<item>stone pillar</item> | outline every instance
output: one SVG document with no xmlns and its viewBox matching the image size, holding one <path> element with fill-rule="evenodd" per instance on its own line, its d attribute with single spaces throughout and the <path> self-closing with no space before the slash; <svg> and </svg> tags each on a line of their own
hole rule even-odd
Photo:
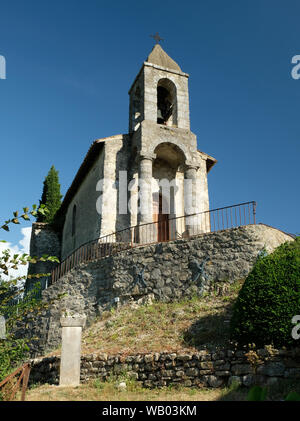
<svg viewBox="0 0 300 421">
<path fill-rule="evenodd" d="M 4 316 L 0 315 L 0 339 L 6 339 L 6 324 Z"/>
<path fill-rule="evenodd" d="M 184 184 L 184 201 L 185 215 L 191 215 L 197 213 L 197 202 L 196 204 L 197 196 L 197 166 L 187 165 L 185 169 L 184 176 L 185 177 Z M 186 233 L 188 236 L 197 234 L 198 230 L 198 220 L 199 216 L 190 216 L 186 218 Z"/>
<path fill-rule="evenodd" d="M 139 225 L 145 224 L 153 222 L 153 210 L 152 187 L 152 162 L 155 157 L 154 155 L 141 155 L 140 159 L 139 172 L 139 205 L 138 209 L 139 213 L 138 217 Z M 145 244 L 153 241 L 153 226 L 146 225 L 139 228 L 139 242 Z"/>
<path fill-rule="evenodd" d="M 74 316 L 69 316 L 61 317 L 60 321 L 62 328 L 62 344 L 60 368 L 60 377 L 59 386 L 76 386 L 80 384 L 80 370 L 81 348 L 81 340 L 82 328 L 85 326 L 86 316 L 78 315 Z"/>
</svg>

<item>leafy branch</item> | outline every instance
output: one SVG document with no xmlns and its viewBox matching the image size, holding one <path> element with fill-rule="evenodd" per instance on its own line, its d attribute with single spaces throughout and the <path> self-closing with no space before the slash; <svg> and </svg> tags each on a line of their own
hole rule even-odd
<svg viewBox="0 0 300 421">
<path fill-rule="evenodd" d="M 33 257 L 25 253 L 21 254 L 11 254 L 9 250 L 7 249 L 2 252 L 2 256 L 0 256 L 0 269 L 4 275 L 9 275 L 9 270 L 13 269 L 18 271 L 19 265 L 27 265 L 28 263 L 35 264 L 38 262 L 43 262 L 47 261 L 55 263 L 59 263 L 59 258 L 45 254 L 40 257 L 35 256 Z"/>
<path fill-rule="evenodd" d="M 9 224 L 20 224 L 20 219 L 18 218 L 21 218 L 26 221 L 30 221 L 30 216 L 36 217 L 40 214 L 44 216 L 46 216 L 49 212 L 45 205 L 41 204 L 39 208 L 37 208 L 37 205 L 33 204 L 31 210 L 27 207 L 23 207 L 23 213 L 19 215 L 19 211 L 17 211 L 13 212 L 13 218 L 9 219 L 6 221 L 4 223 L 0 228 L 1 228 L 6 231 L 10 231 L 9 226 Z"/>
<path fill-rule="evenodd" d="M 50 274 L 41 273 L 24 276 L 19 276 L 14 279 L 6 280 L 1 278 L 2 273 L 7 276 L 10 270 L 16 270 L 22 265 L 33 264 L 46 261 L 55 263 L 59 263 L 59 259 L 54 256 L 50 256 L 45 254 L 40 257 L 35 256 L 31 256 L 25 253 L 14 253 L 7 249 L 0 254 L 0 314 L 5 315 L 6 320 L 7 334 L 5 340 L 0 339 L 0 381 L 6 376 L 22 361 L 26 358 L 29 347 L 29 340 L 24 338 L 16 338 L 13 332 L 13 328 L 17 322 L 23 322 L 27 319 L 26 330 L 31 317 L 33 325 L 36 322 L 34 318 L 39 315 L 44 311 L 57 299 L 61 299 L 65 294 L 60 294 L 53 299 L 47 302 L 43 302 L 40 298 L 41 286 L 41 282 L 35 282 L 32 288 L 24 294 L 25 286 L 23 281 L 29 278 L 39 278 L 49 276 Z M 23 214 L 17 211 L 13 212 L 13 217 L 5 221 L 0 228 L 6 231 L 10 231 L 10 224 L 20 224 L 20 220 L 30 221 L 32 217 L 37 217 L 39 215 L 47 216 L 49 212 L 45 205 L 41 204 L 39 208 L 34 204 L 31 210 L 27 207 L 23 207 Z M 3 244 L 7 242 L 3 240 L 0 240 Z"/>
</svg>

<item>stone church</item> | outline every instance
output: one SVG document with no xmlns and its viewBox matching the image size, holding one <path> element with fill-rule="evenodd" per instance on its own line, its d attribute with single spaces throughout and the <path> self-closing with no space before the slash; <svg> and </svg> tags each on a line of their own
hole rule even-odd
<svg viewBox="0 0 300 421">
<path fill-rule="evenodd" d="M 38 278 L 42 285 L 42 300 L 50 305 L 38 319 L 25 319 L 18 328 L 19 337 L 35 337 L 31 352 L 35 356 L 60 345 L 61 338 L 60 316 L 67 310 L 76 314 L 85 314 L 89 324 L 102 312 L 116 305 L 152 299 L 168 302 L 213 291 L 221 294 L 233 281 L 245 279 L 262 250 L 270 252 L 285 241 L 294 241 L 291 236 L 264 224 L 255 224 L 255 201 L 209 211 L 207 175 L 216 162 L 214 158 L 197 149 L 197 139 L 190 129 L 188 75 L 156 44 L 134 80 L 129 92 L 129 132 L 94 141 L 65 196 L 54 227 L 44 223 L 33 223 L 30 247 L 30 256 L 55 255 L 63 262 L 55 267 L 49 262 L 40 262 L 29 266 L 29 274 L 44 274 L 52 271 L 51 277 Z M 117 252 L 98 255 L 105 245 Z M 30 290 L 35 281 L 27 279 L 26 291 Z"/>
<path fill-rule="evenodd" d="M 190 129 L 188 74 L 183 72 L 177 63 L 167 55 L 160 45 L 156 44 L 135 78 L 129 92 L 129 133 L 111 136 L 94 141 L 65 196 L 59 214 L 63 220 L 61 244 L 61 256 L 62 260 L 83 244 L 130 227 L 156 222 L 149 238 L 149 229 L 135 233 L 134 242 L 145 242 L 173 239 L 179 238 L 187 232 L 189 222 L 183 218 L 177 218 L 209 210 L 207 175 L 216 162 L 214 158 L 197 149 L 197 137 Z M 198 232 L 209 232 L 209 222 L 197 220 Z M 164 195 L 164 183 L 170 186 L 168 194 Z M 190 179 L 191 184 L 183 182 Z"/>
</svg>

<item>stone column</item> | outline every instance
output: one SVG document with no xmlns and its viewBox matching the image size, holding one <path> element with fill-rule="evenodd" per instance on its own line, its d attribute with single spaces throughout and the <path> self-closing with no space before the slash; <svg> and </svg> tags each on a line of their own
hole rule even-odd
<svg viewBox="0 0 300 421">
<path fill-rule="evenodd" d="M 152 187 L 152 162 L 156 155 L 140 155 L 139 176 L 139 213 L 138 217 L 139 225 L 145 224 L 153 222 L 153 210 Z M 139 228 L 139 242 L 144 243 L 153 242 L 153 226 L 146 225 Z"/>
<path fill-rule="evenodd" d="M 61 317 L 60 321 L 62 328 L 62 344 L 60 368 L 60 377 L 59 386 L 76 386 L 80 384 L 80 370 L 81 348 L 81 340 L 82 328 L 85 326 L 86 316 L 80 315 L 70 316 Z"/>
<path fill-rule="evenodd" d="M 191 215 L 197 213 L 197 202 L 196 204 L 197 196 L 197 166 L 187 165 L 185 169 L 184 176 L 185 177 L 184 184 L 184 201 L 185 215 Z M 191 216 L 186 218 L 186 234 L 190 236 L 196 234 L 198 231 L 197 224 L 198 226 L 198 220 L 199 216 Z"/>
</svg>

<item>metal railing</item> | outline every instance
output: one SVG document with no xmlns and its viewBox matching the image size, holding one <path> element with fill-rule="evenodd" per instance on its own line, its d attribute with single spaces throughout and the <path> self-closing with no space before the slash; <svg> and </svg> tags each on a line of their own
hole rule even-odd
<svg viewBox="0 0 300 421">
<path fill-rule="evenodd" d="M 99 238 L 84 244 L 79 247 L 52 271 L 51 276 L 50 284 L 52 284 L 72 269 L 80 264 L 114 255 L 120 252 L 131 248 L 163 242 L 172 241 L 182 239 L 188 239 L 205 233 L 218 231 L 243 225 L 256 224 L 256 202 L 252 201 L 193 214 L 170 218 L 169 215 L 158 215 L 158 221 L 150 223 L 142 224 L 127 228 Z"/>
<path fill-rule="evenodd" d="M 1 382 L 0 383 L 0 389 L 11 381 L 20 373 L 20 375 L 16 382 L 12 387 L 12 389 L 5 400 L 12 401 L 14 398 L 20 386 L 21 382 L 22 382 L 21 402 L 25 400 L 25 396 L 28 384 L 29 377 L 31 368 L 29 363 L 25 363 L 24 365 L 16 370 L 8 376 Z"/>
</svg>

